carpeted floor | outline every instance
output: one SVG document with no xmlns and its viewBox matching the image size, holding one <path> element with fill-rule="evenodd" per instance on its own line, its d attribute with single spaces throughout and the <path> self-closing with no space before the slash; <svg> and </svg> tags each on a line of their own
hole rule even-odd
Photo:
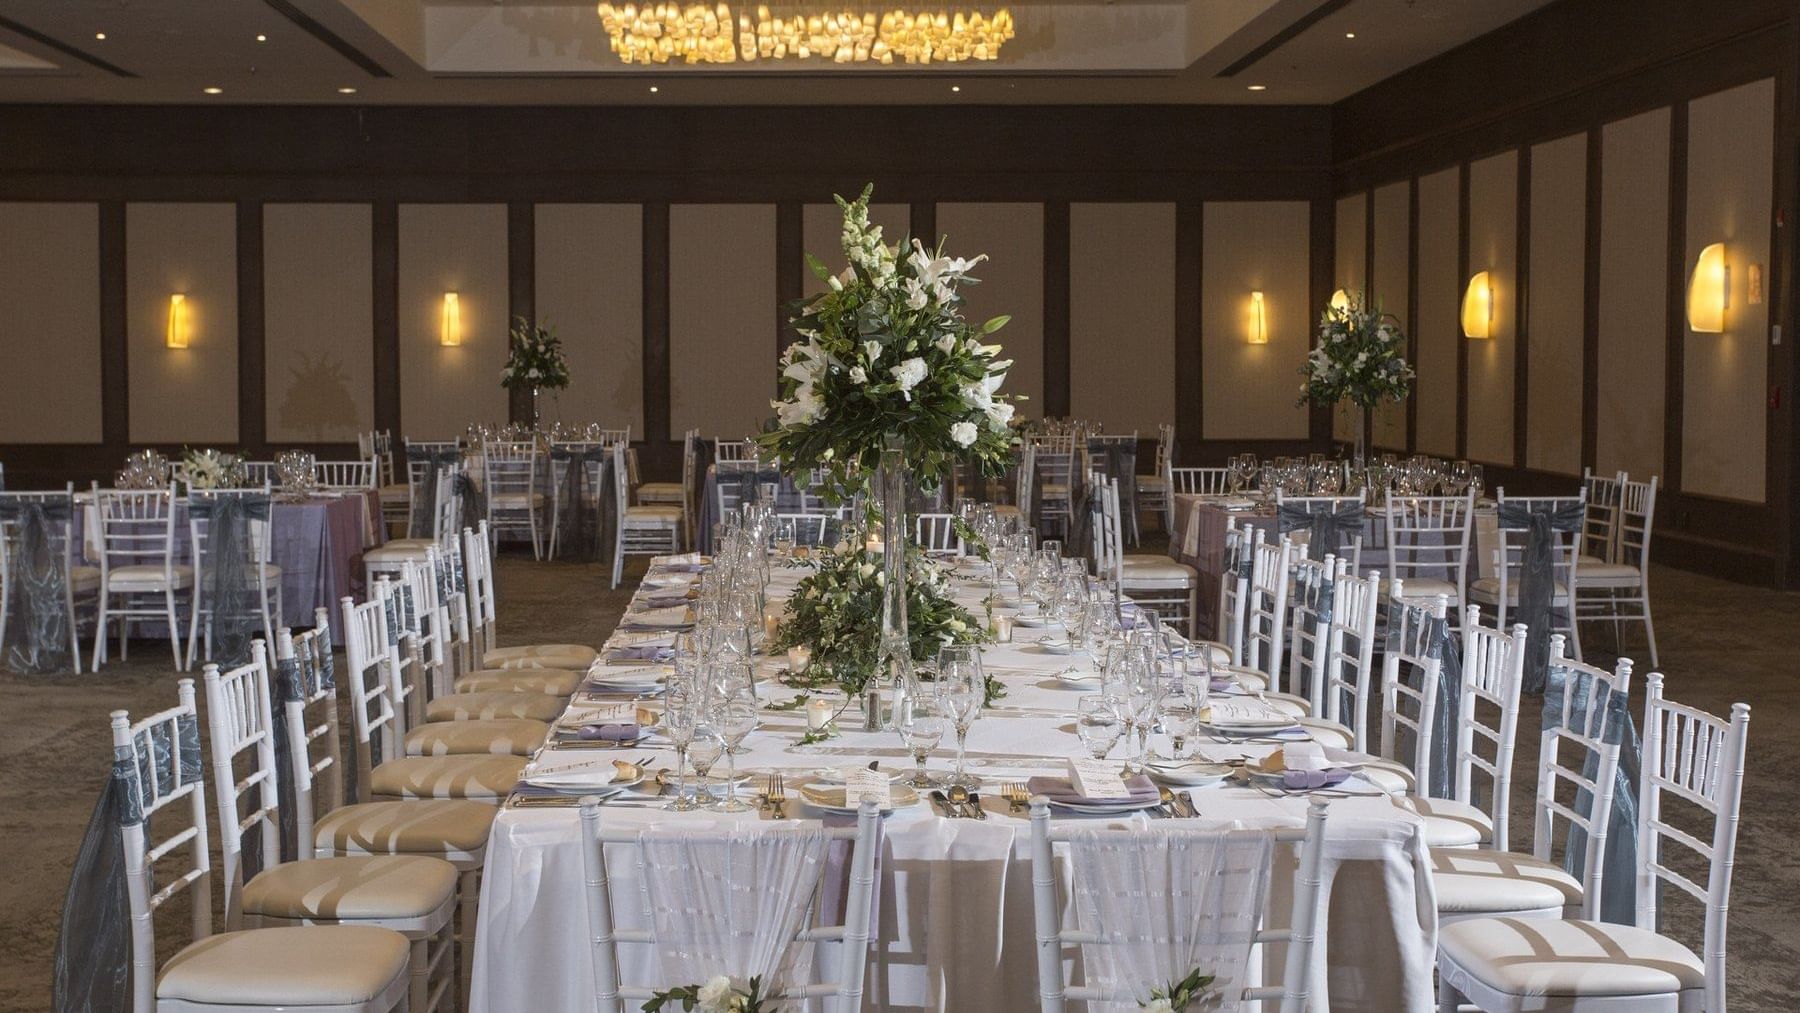
<svg viewBox="0 0 1800 1013">
<path fill-rule="evenodd" d="M 1794 623 L 1796 596 L 1668 570 L 1656 571 L 1654 599 L 1667 692 L 1676 699 L 1721 714 L 1739 699 L 1753 705 L 1746 799 L 1730 915 L 1730 999 L 1735 1010 L 1790 1010 L 1800 1003 L 1800 857 L 1800 784 L 1781 772 L 1800 769 L 1800 743 L 1789 732 L 1800 719 L 1800 694 L 1791 669 L 1800 652 L 1800 624 Z M 110 761 L 108 711 L 121 708 L 139 716 L 174 704 L 175 682 L 165 643 L 134 643 L 131 662 L 110 664 L 100 675 L 31 677 L 0 670 L 0 848 L 9 868 L 0 881 L 0 1011 L 36 1011 L 50 1009 L 52 960 L 71 863 Z M 499 631 L 503 643 L 542 641 L 600 642 L 618 621 L 631 581 L 617 592 L 608 590 L 606 569 L 597 565 L 540 563 L 509 553 L 498 562 Z M 1514 810 L 1514 848 L 1528 847 L 1539 708 L 1529 698 L 1521 715 Z M 1696 907 L 1675 899 L 1672 929 L 1697 949 L 1699 917 Z M 165 957 L 186 937 L 182 919 L 174 912 L 160 939 Z M 1608 637 L 1590 636 L 1589 659 L 1610 661 Z"/>
</svg>

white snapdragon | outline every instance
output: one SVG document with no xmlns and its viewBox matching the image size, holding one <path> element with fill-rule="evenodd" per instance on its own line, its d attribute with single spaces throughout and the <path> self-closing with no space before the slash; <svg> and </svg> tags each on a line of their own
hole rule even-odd
<svg viewBox="0 0 1800 1013">
<path fill-rule="evenodd" d="M 958 446 L 967 447 L 972 445 L 978 437 L 978 429 L 972 422 L 962 421 L 952 425 L 950 429 L 950 437 Z"/>
</svg>

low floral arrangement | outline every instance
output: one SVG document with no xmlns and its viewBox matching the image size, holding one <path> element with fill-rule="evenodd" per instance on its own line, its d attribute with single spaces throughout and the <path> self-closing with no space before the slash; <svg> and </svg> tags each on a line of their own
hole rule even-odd
<svg viewBox="0 0 1800 1013">
<path fill-rule="evenodd" d="M 1167 986 L 1151 990 L 1149 999 L 1139 1002 L 1139 1007 L 1154 1013 L 1182 1013 L 1188 1011 L 1196 1012 L 1218 1007 L 1220 997 L 1209 989 L 1216 977 L 1197 968 L 1179 981 L 1171 981 Z"/>
<path fill-rule="evenodd" d="M 236 455 L 209 448 L 198 450 L 188 449 L 184 451 L 182 471 L 184 480 L 189 489 L 206 490 L 236 488 L 242 486 L 245 472 L 241 458 Z"/>
<path fill-rule="evenodd" d="M 878 671 L 881 619 L 885 581 L 882 553 L 842 541 L 830 549 L 813 553 L 816 571 L 799 582 L 787 603 L 787 610 L 777 628 L 771 653 L 805 645 L 812 651 L 809 672 L 813 686 L 833 682 L 855 700 Z M 953 601 L 947 577 L 938 565 L 917 548 L 907 548 L 907 625 L 912 658 L 916 662 L 929 661 L 945 645 L 982 643 L 989 639 L 985 627 L 973 614 Z"/>
<path fill-rule="evenodd" d="M 699 985 L 685 985 L 656 993 L 640 1007 L 646 1013 L 658 1013 L 666 1004 L 679 1003 L 683 1011 L 699 1010 L 703 1013 L 760 1013 L 774 1008 L 772 1001 L 762 995 L 760 977 L 751 977 L 746 985 L 741 987 L 728 976 L 718 975 Z"/>
<path fill-rule="evenodd" d="M 511 330 L 509 358 L 501 374 L 502 385 L 507 388 L 519 387 L 558 390 L 568 387 L 570 381 L 568 366 L 562 352 L 560 340 L 549 327 L 534 324 L 522 317 L 516 317 Z"/>
<path fill-rule="evenodd" d="M 1357 292 L 1344 306 L 1328 308 L 1321 316 L 1317 343 L 1300 372 L 1305 379 L 1300 388 L 1299 404 L 1332 405 L 1347 399 L 1364 409 L 1372 409 L 1383 401 L 1403 402 L 1410 392 L 1415 372 L 1405 359 L 1407 340 L 1395 317 L 1365 307 L 1362 295 Z"/>
<path fill-rule="evenodd" d="M 978 283 L 968 272 L 986 257 L 953 258 L 914 241 L 889 247 L 867 216 L 872 184 L 853 203 L 835 197 L 844 214 L 841 245 L 850 265 L 837 277 L 809 255 L 809 267 L 829 285 L 826 291 L 800 304 L 791 324 L 801 339 L 784 352 L 780 398 L 770 403 L 776 411 L 775 428 L 758 438 L 792 475 L 823 468 L 837 491 L 857 488 L 875 469 L 890 434 L 903 440 L 907 465 L 920 488 L 933 489 L 954 460 L 970 461 L 985 474 L 999 474 L 1005 467 L 1013 434 L 1009 428 L 1018 398 L 998 392 L 1012 361 L 998 358 L 1001 346 L 982 342 L 1010 319 L 1000 315 L 977 327 L 963 320 L 961 287 Z"/>
</svg>

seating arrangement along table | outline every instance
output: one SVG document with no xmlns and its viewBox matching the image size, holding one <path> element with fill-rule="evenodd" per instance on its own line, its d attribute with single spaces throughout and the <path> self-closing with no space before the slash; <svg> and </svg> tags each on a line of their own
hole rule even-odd
<svg viewBox="0 0 1800 1013">
<path fill-rule="evenodd" d="M 878 870 L 877 922 L 865 1007 L 872 1010 L 1035 1009 L 1036 983 L 1028 823 L 999 797 L 996 781 L 1063 772 L 1066 758 L 1081 751 L 1073 726 L 1079 692 L 1054 678 L 1071 660 L 1036 647 L 1036 631 L 1021 629 L 1013 643 L 984 648 L 986 670 L 1004 683 L 1008 693 L 976 721 L 968 739 L 969 768 L 988 779 L 983 819 L 946 818 L 925 801 L 886 817 Z M 1340 787 L 1352 794 L 1330 796 L 1328 943 L 1315 957 L 1329 965 L 1330 1010 L 1431 1010 L 1435 907 L 1416 814 L 1404 799 L 1384 794 L 1360 774 Z M 563 804 L 504 807 L 493 829 L 483 879 L 472 1007 L 476 1011 L 586 1011 L 592 1007 L 591 952 L 586 917 L 579 817 L 572 798 Z M 875 762 L 894 768 L 910 765 L 896 733 L 862 731 L 856 710 L 845 712 L 842 735 L 808 747 L 796 744 L 807 726 L 804 710 L 768 710 L 800 692 L 778 682 L 783 663 L 764 657 L 758 665 L 758 694 L 766 706 L 739 759 L 740 770 L 781 770 L 794 789 L 814 770 Z M 1189 793 L 1201 820 L 1250 826 L 1301 825 L 1309 797 L 1229 782 Z M 603 808 L 602 819 L 612 825 L 755 823 L 766 814 L 668 813 L 654 803 L 628 802 Z M 673 768 L 676 755 L 655 735 L 631 751 L 583 749 L 581 756 Z M 1274 745 L 1202 739 L 1199 754 L 1216 761 L 1265 755 Z M 776 568 L 770 598 L 784 598 L 807 570 Z M 648 955 L 625 948 L 624 980 L 643 980 Z M 630 869 L 612 870 L 614 897 L 632 897 Z M 958 595 L 972 602 L 985 593 L 985 581 L 963 578 Z M 948 734 L 931 767 L 944 771 L 954 751 Z M 1140 812 L 1104 821 L 1139 826 L 1151 816 Z M 615 911 L 620 928 L 641 927 L 630 910 Z M 790 817 L 819 818 L 795 796 Z M 1271 898 L 1272 910 L 1285 911 L 1285 898 Z M 1314 1008 L 1327 1009 L 1327 997 L 1316 994 Z M 610 699 L 585 690 L 575 699 Z M 824 946 L 819 959 L 836 960 Z"/>
</svg>

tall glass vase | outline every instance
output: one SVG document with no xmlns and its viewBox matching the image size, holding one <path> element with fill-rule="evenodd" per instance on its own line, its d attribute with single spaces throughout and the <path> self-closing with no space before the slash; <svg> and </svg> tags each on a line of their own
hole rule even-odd
<svg viewBox="0 0 1800 1013">
<path fill-rule="evenodd" d="M 909 542 L 906 514 L 906 472 L 904 436 L 890 433 L 886 438 L 877 477 L 881 509 L 884 588 L 877 675 L 878 685 L 889 694 L 890 708 L 882 727 L 893 727 L 893 718 L 917 690 L 911 655 L 907 616 L 907 549 Z"/>
</svg>

